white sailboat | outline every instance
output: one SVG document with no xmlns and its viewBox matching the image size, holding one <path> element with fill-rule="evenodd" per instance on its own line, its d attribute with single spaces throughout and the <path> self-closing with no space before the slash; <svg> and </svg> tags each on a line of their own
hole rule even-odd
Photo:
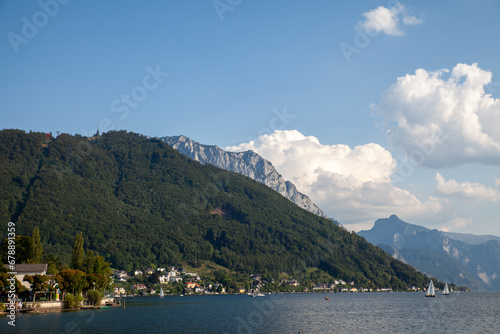
<svg viewBox="0 0 500 334">
<path fill-rule="evenodd" d="M 160 289 L 160 298 L 163 298 L 164 296 L 164 292 L 161 286 Z"/>
<path fill-rule="evenodd" d="M 442 293 L 444 295 L 449 295 L 450 293 L 448 286 L 448 284 L 446 283 Z"/>
<path fill-rule="evenodd" d="M 438 297 L 435 294 L 435 289 L 433 283 L 433 281 L 431 280 L 428 286 L 428 287 L 425 297 Z"/>
</svg>

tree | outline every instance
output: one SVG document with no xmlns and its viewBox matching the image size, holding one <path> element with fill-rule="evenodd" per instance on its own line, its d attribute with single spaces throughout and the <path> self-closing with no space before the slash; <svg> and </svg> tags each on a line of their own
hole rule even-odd
<svg viewBox="0 0 500 334">
<path fill-rule="evenodd" d="M 27 236 L 20 235 L 16 235 L 14 239 L 15 243 L 16 259 L 16 263 L 26 263 L 30 257 L 31 242 L 31 238 Z M 4 239 L 1 250 L 2 254 L 3 263 L 7 263 L 8 253 L 8 245 L 9 247 L 8 239 Z"/>
<path fill-rule="evenodd" d="M 7 273 L 0 273 L 0 291 L 4 291 L 5 292 L 10 291 L 10 290 L 12 275 Z M 15 279 L 15 291 L 17 294 L 25 290 L 25 288 L 19 280 Z"/>
<path fill-rule="evenodd" d="M 47 291 L 48 290 L 50 291 L 52 287 L 49 283 L 49 277 L 45 275 L 41 275 L 35 274 L 37 275 L 26 275 L 23 280 L 30 283 L 31 285 L 31 289 L 33 292 L 34 299 L 36 299 L 36 293 L 41 292 Z"/>
<path fill-rule="evenodd" d="M 100 304 L 103 297 L 103 293 L 97 290 L 91 290 L 87 292 L 87 298 L 92 305 L 98 305 Z"/>
<path fill-rule="evenodd" d="M 86 254 L 83 268 L 87 276 L 87 280 L 89 283 L 88 289 L 95 287 L 100 290 L 106 288 L 109 284 L 111 271 L 110 267 L 110 263 L 105 261 L 104 257 L 97 255 L 95 255 L 93 251 L 88 251 Z"/>
<path fill-rule="evenodd" d="M 82 269 L 84 261 L 84 255 L 85 255 L 83 246 L 84 242 L 82 233 L 80 233 L 76 235 L 76 236 L 74 244 L 73 249 L 71 260 L 71 268 L 74 269 L 78 270 Z"/>
<path fill-rule="evenodd" d="M 29 263 L 39 263 L 42 261 L 43 251 L 43 247 L 40 239 L 39 228 L 38 226 L 35 226 L 32 233 L 30 243 L 30 249 L 29 253 L 30 253 L 29 257 L 27 261 Z"/>
<path fill-rule="evenodd" d="M 55 278 L 56 282 L 59 283 L 59 287 L 62 291 L 66 292 L 79 293 L 83 291 L 88 285 L 88 281 L 86 280 L 86 276 L 84 272 L 80 270 L 71 269 L 67 269 L 61 271 Z"/>
<path fill-rule="evenodd" d="M 44 257 L 43 263 L 47 263 L 48 265 L 47 274 L 50 275 L 55 275 L 62 269 L 62 265 L 60 260 L 58 256 L 53 254 L 49 254 Z"/>
</svg>

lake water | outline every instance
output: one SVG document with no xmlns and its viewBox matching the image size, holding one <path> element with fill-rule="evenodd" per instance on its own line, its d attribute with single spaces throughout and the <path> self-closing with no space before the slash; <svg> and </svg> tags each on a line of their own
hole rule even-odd
<svg viewBox="0 0 500 334">
<path fill-rule="evenodd" d="M 1 318 L 0 333 L 7 333 L 273 333 L 455 333 L 500 333 L 500 293 L 474 292 L 470 293 L 454 293 L 449 296 L 440 295 L 436 298 L 425 298 L 423 293 L 375 293 L 279 294 L 253 298 L 245 295 L 184 296 L 167 296 L 163 299 L 156 297 L 143 297 L 127 298 L 123 308 L 39 314 L 17 314 L 15 328 L 8 325 L 6 316 Z M 327 295 L 331 300 L 324 300 Z"/>
</svg>

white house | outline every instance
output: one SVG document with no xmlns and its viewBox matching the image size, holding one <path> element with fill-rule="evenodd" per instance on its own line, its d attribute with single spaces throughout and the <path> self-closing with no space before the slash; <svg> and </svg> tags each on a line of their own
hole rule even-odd
<svg viewBox="0 0 500 334">
<path fill-rule="evenodd" d="M 31 284 L 28 282 L 22 281 L 26 275 L 46 275 L 48 266 L 47 264 L 14 264 L 14 268 L 10 268 L 10 265 L 6 264 L 4 265 L 8 272 L 15 272 L 16 279 L 20 281 L 22 285 L 26 287 L 27 289 L 31 289 Z"/>
</svg>

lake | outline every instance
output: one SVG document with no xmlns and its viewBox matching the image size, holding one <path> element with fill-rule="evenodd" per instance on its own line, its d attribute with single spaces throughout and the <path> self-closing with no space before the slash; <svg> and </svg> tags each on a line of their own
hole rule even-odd
<svg viewBox="0 0 500 334">
<path fill-rule="evenodd" d="M 278 294 L 252 298 L 246 295 L 178 296 L 125 298 L 125 308 L 38 314 L 17 314 L 15 328 L 7 324 L 8 318 L 1 317 L 0 333 L 269 333 L 457 333 L 500 333 L 500 293 L 472 292 L 470 293 L 454 293 L 449 296 L 440 295 L 436 298 L 425 298 L 423 293 L 346 293 L 306 294 Z"/>
</svg>

